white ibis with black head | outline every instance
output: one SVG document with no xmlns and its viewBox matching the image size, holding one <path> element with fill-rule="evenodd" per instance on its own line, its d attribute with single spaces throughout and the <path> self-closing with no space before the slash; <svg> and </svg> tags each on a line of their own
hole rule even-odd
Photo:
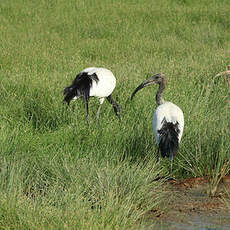
<svg viewBox="0 0 230 230">
<path fill-rule="evenodd" d="M 164 74 L 160 73 L 155 75 L 138 86 L 132 94 L 131 100 L 139 90 L 149 85 L 154 84 L 158 84 L 159 86 L 156 96 L 156 102 L 158 106 L 155 111 L 153 117 L 153 130 L 158 147 L 158 154 L 160 150 L 160 152 L 162 157 L 168 157 L 171 161 L 170 175 L 172 176 L 173 160 L 177 153 L 180 141 L 183 133 L 184 123 L 184 116 L 182 110 L 176 105 L 170 102 L 165 101 L 162 96 L 163 91 L 165 88 L 167 82 Z M 159 158 L 160 160 L 160 155 Z"/>
<path fill-rule="evenodd" d="M 99 119 L 101 107 L 105 99 L 106 98 L 113 107 L 115 114 L 118 115 L 121 111 L 121 106 L 112 98 L 112 93 L 116 85 L 116 78 L 110 70 L 103 68 L 90 67 L 81 71 L 76 77 L 70 86 L 65 88 L 63 93 L 65 94 L 64 101 L 69 105 L 71 100 L 75 100 L 81 97 L 83 97 L 85 100 L 87 120 L 89 116 L 89 111 L 88 107 L 89 97 L 95 97 L 99 98 L 100 104 L 97 113 L 97 119 Z"/>
</svg>

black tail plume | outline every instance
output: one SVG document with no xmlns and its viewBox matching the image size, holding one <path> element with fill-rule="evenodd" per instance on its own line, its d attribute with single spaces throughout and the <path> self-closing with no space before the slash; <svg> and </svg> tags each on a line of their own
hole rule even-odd
<svg viewBox="0 0 230 230">
<path fill-rule="evenodd" d="M 158 132 L 160 136 L 159 148 L 161 153 L 162 157 L 167 157 L 171 159 L 175 156 L 178 150 L 179 142 L 178 135 L 180 132 L 179 128 L 178 127 L 179 123 L 177 121 L 174 125 L 172 122 L 167 122 L 165 119 L 161 122 L 163 122 L 163 126 L 162 127 Z"/>
<path fill-rule="evenodd" d="M 99 80 L 96 74 L 97 73 L 90 75 L 89 76 L 87 72 L 80 72 L 82 73 L 78 74 L 70 86 L 65 88 L 63 92 L 63 93 L 65 96 L 64 100 L 69 106 L 70 101 L 75 97 L 80 97 L 84 96 L 86 101 L 88 101 L 89 100 L 90 88 L 92 85 L 92 81 L 98 82 Z"/>
<path fill-rule="evenodd" d="M 63 92 L 64 96 L 65 94 L 64 101 L 69 105 L 71 100 L 73 99 L 76 94 L 75 89 L 73 86 L 68 86 L 70 87 L 66 87 Z"/>
</svg>

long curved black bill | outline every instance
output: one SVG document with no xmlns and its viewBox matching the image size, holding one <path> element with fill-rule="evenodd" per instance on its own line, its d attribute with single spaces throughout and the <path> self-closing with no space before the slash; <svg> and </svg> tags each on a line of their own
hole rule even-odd
<svg viewBox="0 0 230 230">
<path fill-rule="evenodd" d="M 143 84 L 143 83 L 137 87 L 134 91 L 131 96 L 131 100 L 132 100 L 136 93 L 144 87 Z"/>
<path fill-rule="evenodd" d="M 131 96 L 131 100 L 132 100 L 136 93 L 143 88 L 151 84 L 153 84 L 152 78 L 149 79 L 145 81 L 137 87 L 134 91 Z"/>
</svg>

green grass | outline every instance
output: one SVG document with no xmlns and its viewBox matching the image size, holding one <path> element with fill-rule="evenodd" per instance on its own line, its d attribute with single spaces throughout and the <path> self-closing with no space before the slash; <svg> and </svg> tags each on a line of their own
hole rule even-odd
<svg viewBox="0 0 230 230">
<path fill-rule="evenodd" d="M 137 94 L 133 103 L 129 99 L 134 88 L 153 73 L 164 72 L 169 81 L 164 96 L 181 107 L 185 117 L 185 127 L 180 149 L 174 163 L 174 175 L 179 178 L 208 175 L 211 182 L 210 192 L 214 191 L 220 177 L 229 172 L 230 164 L 230 101 L 229 78 L 223 77 L 213 80 L 215 75 L 224 70 L 229 63 L 230 37 L 230 28 L 229 4 L 227 0 L 177 1 L 164 0 L 160 1 L 117 1 L 107 0 L 67 1 L 61 0 L 43 1 L 9 0 L 0 2 L 0 83 L 1 87 L 0 100 L 0 229 L 142 229 L 145 225 L 145 215 L 149 210 L 161 208 L 164 197 L 160 182 L 152 181 L 159 175 L 168 175 L 169 163 L 167 159 L 161 161 L 159 166 L 156 162 L 157 146 L 152 144 L 152 115 L 156 107 L 155 98 L 157 87 L 150 87 Z M 117 86 L 114 92 L 114 96 L 124 108 L 122 122 L 114 116 L 112 108 L 106 101 L 103 105 L 99 125 L 95 122 L 98 100 L 91 98 L 90 103 L 90 125 L 86 125 L 84 105 L 80 100 L 67 108 L 63 104 L 62 90 L 69 84 L 80 70 L 90 66 L 101 66 L 111 69 L 117 79 Z"/>
</svg>

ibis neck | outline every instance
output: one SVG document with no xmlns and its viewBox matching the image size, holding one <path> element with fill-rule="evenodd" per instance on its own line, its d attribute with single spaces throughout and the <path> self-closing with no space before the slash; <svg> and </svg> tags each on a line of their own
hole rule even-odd
<svg viewBox="0 0 230 230">
<path fill-rule="evenodd" d="M 162 93 L 163 95 L 163 91 L 165 88 L 165 82 L 161 82 L 159 85 L 159 86 L 156 96 L 156 101 L 157 105 L 160 105 L 164 103 L 165 101 L 163 98 Z"/>
</svg>

